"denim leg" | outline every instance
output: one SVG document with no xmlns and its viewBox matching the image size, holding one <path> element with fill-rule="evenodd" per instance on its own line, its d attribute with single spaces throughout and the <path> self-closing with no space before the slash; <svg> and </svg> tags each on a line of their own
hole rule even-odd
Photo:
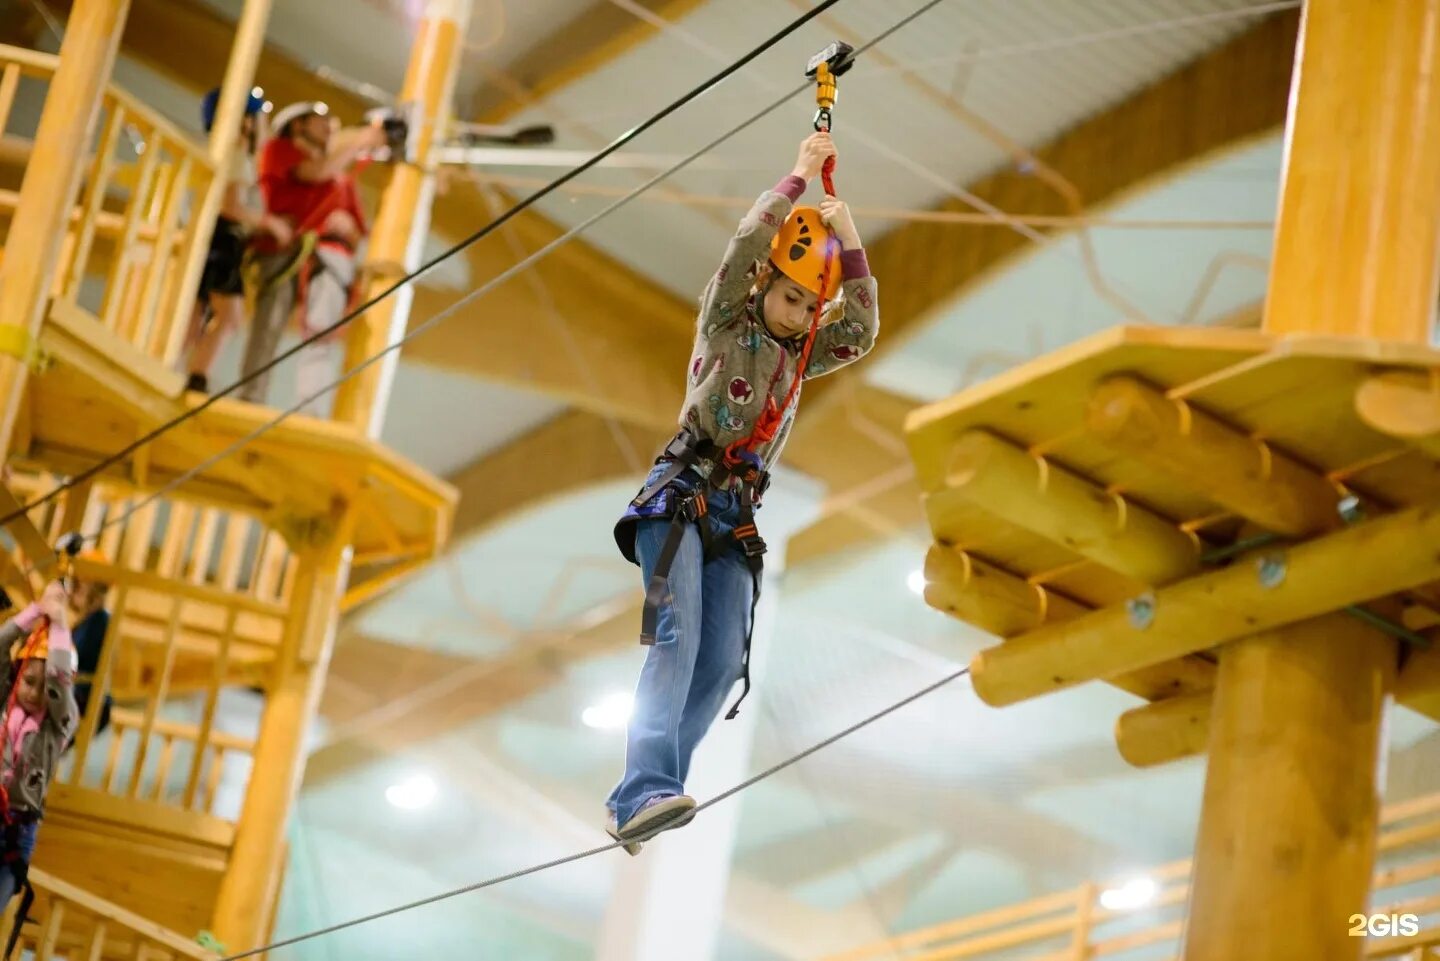
<svg viewBox="0 0 1440 961">
<path fill-rule="evenodd" d="M 701 639 L 703 554 L 698 530 L 692 524 L 686 526 L 684 536 L 669 573 L 670 602 L 660 607 L 655 644 L 650 648 L 638 682 L 633 713 L 627 731 L 626 772 L 606 803 L 623 826 L 651 796 L 683 793 L 683 780 L 680 769 L 680 720 L 691 686 Z M 638 557 L 643 574 L 642 584 L 648 584 L 672 524 L 665 520 L 639 521 L 636 537 Z"/>
<path fill-rule="evenodd" d="M 682 783 L 686 780 L 693 752 L 721 711 L 740 674 L 753 594 L 753 579 L 749 568 L 738 550 L 730 550 L 704 565 L 702 573 L 702 639 L 689 693 L 681 719 L 679 742 L 679 776 Z"/>
</svg>

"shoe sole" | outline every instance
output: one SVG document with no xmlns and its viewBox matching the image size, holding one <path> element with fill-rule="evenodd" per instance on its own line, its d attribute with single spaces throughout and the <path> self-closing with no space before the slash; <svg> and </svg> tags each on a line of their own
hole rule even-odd
<svg viewBox="0 0 1440 961">
<path fill-rule="evenodd" d="M 677 806 L 655 813 L 648 819 L 639 824 L 627 823 L 626 828 L 618 831 L 617 835 L 620 840 L 628 842 L 642 842 L 650 839 L 663 831 L 677 828 L 689 823 L 696 815 L 696 806 L 692 803 L 687 806 Z"/>
<path fill-rule="evenodd" d="M 638 855 L 643 847 L 642 843 L 634 841 L 625 841 L 616 831 L 607 829 L 607 833 L 613 839 L 618 842 L 622 842 L 621 847 L 627 854 L 633 857 Z"/>
</svg>

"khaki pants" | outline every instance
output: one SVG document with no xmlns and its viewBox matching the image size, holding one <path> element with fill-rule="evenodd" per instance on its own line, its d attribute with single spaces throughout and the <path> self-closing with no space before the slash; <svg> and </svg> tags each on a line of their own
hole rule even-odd
<svg viewBox="0 0 1440 961">
<path fill-rule="evenodd" d="M 242 377 L 262 367 L 274 358 L 293 310 L 298 282 L 293 276 L 279 283 L 271 281 L 282 273 L 291 256 L 283 253 L 258 257 L 261 288 L 242 359 Z M 354 256 L 329 247 L 320 247 L 313 256 L 319 261 L 311 275 L 306 308 L 306 324 L 311 333 L 329 326 L 344 315 L 356 269 Z M 339 376 L 338 364 L 343 359 L 344 339 L 338 331 L 333 337 L 307 346 L 295 357 L 298 400 L 321 390 Z M 237 395 L 248 402 L 263 403 L 268 391 L 270 371 L 265 371 L 241 388 Z M 320 417 L 328 401 L 322 396 L 303 408 L 303 412 Z"/>
</svg>

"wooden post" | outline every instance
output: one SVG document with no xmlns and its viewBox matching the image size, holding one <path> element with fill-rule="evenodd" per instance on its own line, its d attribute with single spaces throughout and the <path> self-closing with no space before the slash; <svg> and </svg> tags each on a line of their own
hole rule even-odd
<svg viewBox="0 0 1440 961">
<path fill-rule="evenodd" d="M 397 163 L 384 193 L 369 244 L 367 264 L 374 277 L 365 293 L 366 301 L 390 286 L 400 274 L 419 266 L 424 239 L 428 233 L 434 190 L 434 169 L 429 157 L 436 136 L 449 116 L 471 0 L 429 0 L 414 41 L 400 102 L 416 105 L 415 163 Z M 370 437 L 379 436 L 398 357 L 398 350 L 347 381 L 337 391 L 333 419 L 353 425 Z M 344 369 L 348 371 L 405 335 L 413 293 L 408 284 L 353 321 L 348 335 Z"/>
<path fill-rule="evenodd" d="M 1365 911 L 1375 851 L 1386 712 L 1395 680 L 1395 643 L 1344 615 L 1327 615 L 1222 647 L 1183 961 L 1360 959 L 1366 940 L 1348 935 L 1348 916 Z M 1287 134 L 1286 166 L 1264 330 L 1273 335 L 1307 333 L 1374 338 L 1420 344 L 1428 342 L 1436 299 L 1437 227 L 1440 217 L 1440 70 L 1440 0 L 1308 0 L 1302 21 Z"/>
<path fill-rule="evenodd" d="M 263 48 L 272 0 L 246 0 L 234 37 L 207 149 L 211 178 L 198 209 L 192 212 L 197 229 L 189 234 L 193 241 L 182 267 L 179 283 L 180 296 L 175 301 L 175 316 L 170 320 L 163 358 L 168 363 L 174 362 L 182 348 L 193 302 L 192 295 L 198 285 L 227 182 L 227 175 L 245 105 L 253 85 L 258 61 Z"/>
<path fill-rule="evenodd" d="M 0 326 L 21 328 L 31 342 L 38 336 L 98 114 L 103 92 L 109 80 L 130 0 L 75 0 L 61 49 L 59 64 L 52 79 L 8 235 L 5 258 L 0 263 Z M 28 374 L 26 359 L 0 353 L 0 457 L 8 452 Z"/>
<path fill-rule="evenodd" d="M 267 690 L 265 707 L 255 748 L 252 772 L 227 869 L 217 897 L 213 927 L 216 937 L 232 951 L 247 951 L 262 943 L 283 872 L 287 820 L 303 774 L 309 724 L 316 714 L 333 643 L 340 598 L 348 573 L 347 549 L 353 526 L 347 517 L 339 526 L 339 534 L 323 549 L 306 549 L 301 556 L 291 606 L 292 613 L 277 659 L 277 675 Z M 312 661 L 300 657 L 305 650 L 318 652 Z M 220 759 L 217 753 L 212 771 L 219 768 Z"/>
</svg>

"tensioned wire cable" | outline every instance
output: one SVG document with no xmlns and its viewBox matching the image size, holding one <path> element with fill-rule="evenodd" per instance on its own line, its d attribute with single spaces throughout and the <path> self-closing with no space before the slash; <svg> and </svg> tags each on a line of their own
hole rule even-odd
<svg viewBox="0 0 1440 961">
<path fill-rule="evenodd" d="M 58 495 L 94 477 L 203 411 L 319 340 L 333 334 L 400 289 L 486 237 L 529 207 L 595 166 L 663 120 L 724 81 L 841 0 L 824 0 L 793 20 L 757 46 L 611 142 L 593 156 L 532 193 L 463 240 L 434 257 L 331 324 L 319 330 L 188 410 L 153 428 L 119 450 L 0 519 L 0 527 L 53 500 Z M 450 315 L 454 310 L 497 285 L 494 280 L 430 319 L 434 321 Z M 403 340 L 378 354 L 317 394 L 322 395 L 397 347 Z M 692 155 L 643 186 L 643 190 L 692 162 L 699 154 Z M 727 137 L 760 118 L 763 113 L 732 131 Z M 576 228 L 562 236 L 562 242 L 580 232 Z M 297 411 L 303 404 L 282 413 L 281 419 Z M 512 269 L 496 280 L 504 279 L 516 273 Z M 810 86 L 806 83 L 784 99 Z M 621 203 L 601 213 L 618 209 Z M 709 151 L 711 144 L 698 153 Z"/>
<path fill-rule="evenodd" d="M 588 858 L 618 848 L 637 839 L 618 841 L 470 884 L 414 901 L 272 943 L 240 953 L 223 957 L 219 961 L 235 961 L 293 945 L 426 906 Z M 743 781 L 698 805 L 694 809 L 697 814 L 794 765 L 808 757 L 941 688 L 970 672 L 968 665 L 945 676 L 929 685 Z"/>
<path fill-rule="evenodd" d="M 760 111 L 731 128 L 581 222 L 409 331 L 405 335 L 366 359 L 333 381 L 306 396 L 208 458 L 183 472 L 103 523 L 83 538 L 93 541 L 110 527 L 123 523 L 135 513 L 271 431 L 289 417 L 359 374 L 468 304 L 527 269 L 573 238 L 737 134 L 770 114 L 798 94 L 813 87 L 807 82 L 795 87 Z M 856 56 L 884 40 L 943 1 L 931 0 L 855 50 Z M 123 452 L 66 482 L 9 517 L 0 518 L 0 526 L 32 507 L 42 504 L 64 489 L 89 477 L 118 458 Z M 552 189 L 563 182 L 563 178 L 543 189 Z M 490 226 L 497 226 L 505 220 L 503 216 Z M 162 431 L 158 429 L 150 433 L 156 437 Z"/>
</svg>

